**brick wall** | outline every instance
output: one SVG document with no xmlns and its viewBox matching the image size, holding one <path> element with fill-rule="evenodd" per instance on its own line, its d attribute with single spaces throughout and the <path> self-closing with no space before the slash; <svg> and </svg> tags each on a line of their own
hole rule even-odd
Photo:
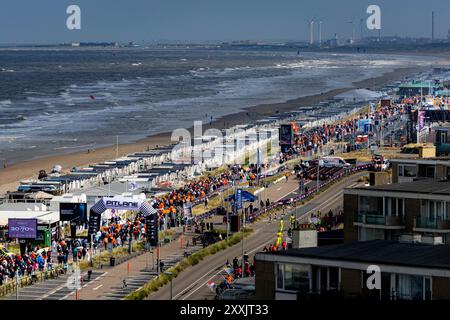
<svg viewBox="0 0 450 320">
<path fill-rule="evenodd" d="M 359 270 L 354 270 L 341 268 L 341 290 L 344 295 L 345 298 L 350 298 L 355 295 L 360 295 L 362 290 L 361 287 L 361 271 Z"/>
<path fill-rule="evenodd" d="M 450 278 L 437 277 L 433 277 L 432 280 L 432 299 L 435 300 L 450 300 Z"/>
<path fill-rule="evenodd" d="M 414 222 L 414 218 L 420 216 L 420 200 L 418 199 L 405 199 L 405 229 L 403 233 L 411 233 L 413 232 Z"/>
<path fill-rule="evenodd" d="M 398 183 L 398 163 L 392 163 L 392 183 Z"/>
<path fill-rule="evenodd" d="M 256 293 L 255 298 L 258 300 L 275 300 L 275 263 L 266 261 L 255 260 L 255 267 L 256 271 L 255 282 Z"/>
<path fill-rule="evenodd" d="M 344 194 L 344 243 L 348 243 L 353 242 L 358 240 L 358 229 L 353 224 L 356 215 L 358 210 L 358 196 L 356 195 Z"/>
</svg>

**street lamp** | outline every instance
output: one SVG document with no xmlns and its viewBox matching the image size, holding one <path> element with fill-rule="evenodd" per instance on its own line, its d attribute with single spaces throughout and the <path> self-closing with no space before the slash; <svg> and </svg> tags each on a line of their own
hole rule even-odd
<svg viewBox="0 0 450 320">
<path fill-rule="evenodd" d="M 173 276 L 172 272 L 168 271 L 165 271 L 164 274 L 170 277 L 170 300 L 173 300 L 173 286 L 172 284 Z"/>
</svg>

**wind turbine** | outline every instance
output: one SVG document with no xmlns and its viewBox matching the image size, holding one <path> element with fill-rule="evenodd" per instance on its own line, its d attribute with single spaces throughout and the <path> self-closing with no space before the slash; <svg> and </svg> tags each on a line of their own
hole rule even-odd
<svg viewBox="0 0 450 320">
<path fill-rule="evenodd" d="M 361 41 L 363 41 L 364 37 L 364 32 L 363 34 L 364 27 L 363 29 L 364 19 L 361 18 L 360 21 L 360 33 Z"/>
<path fill-rule="evenodd" d="M 319 27 L 319 46 L 321 46 L 322 42 L 322 25 L 323 21 L 321 20 L 318 21 Z"/>
<path fill-rule="evenodd" d="M 318 25 L 318 32 L 319 46 L 321 46 L 322 42 L 322 25 L 325 19 L 324 17 L 319 17 L 321 18 L 314 18 L 314 19 Z"/>
<path fill-rule="evenodd" d="M 355 40 L 355 29 L 354 22 L 353 20 L 348 22 L 348 23 L 352 25 L 352 34 L 351 43 L 353 44 Z"/>
<path fill-rule="evenodd" d="M 315 20 L 313 19 L 311 20 L 307 20 L 308 24 L 309 24 L 310 36 L 310 45 L 314 44 L 314 26 Z"/>
</svg>

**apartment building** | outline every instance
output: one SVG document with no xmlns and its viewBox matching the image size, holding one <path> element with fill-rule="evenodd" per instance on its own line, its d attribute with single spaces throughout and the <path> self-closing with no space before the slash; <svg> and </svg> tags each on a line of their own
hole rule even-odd
<svg viewBox="0 0 450 320">
<path fill-rule="evenodd" d="M 344 243 L 379 239 L 386 240 L 397 240 L 401 234 L 413 234 L 437 236 L 442 237 L 443 243 L 450 244 L 450 180 L 418 179 L 416 181 L 375 186 L 351 188 L 344 191 Z"/>
<path fill-rule="evenodd" d="M 418 178 L 429 178 L 439 180 L 446 179 L 450 179 L 450 158 L 446 157 L 440 158 L 435 157 L 433 158 L 423 158 L 401 159 L 394 159 L 390 160 L 392 165 L 392 182 L 394 183 L 411 182 Z"/>
<path fill-rule="evenodd" d="M 257 272 L 255 281 L 256 291 L 256 300 L 294 300 L 307 301 L 330 298 L 334 300 L 340 299 L 409 300 L 450 300 L 450 245 L 438 245 L 400 241 L 372 240 L 311 248 L 291 249 L 286 251 L 257 253 L 255 257 Z M 373 273 L 368 266 L 375 266 L 379 268 L 380 288 L 373 288 L 368 286 L 367 281 Z"/>
</svg>

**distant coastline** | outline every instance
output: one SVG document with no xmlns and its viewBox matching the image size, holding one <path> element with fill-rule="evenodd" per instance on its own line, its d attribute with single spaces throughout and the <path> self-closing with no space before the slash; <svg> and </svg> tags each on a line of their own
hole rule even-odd
<svg viewBox="0 0 450 320">
<path fill-rule="evenodd" d="M 210 127 L 220 129 L 222 129 L 236 125 L 245 123 L 249 120 L 254 121 L 267 117 L 279 112 L 285 112 L 316 104 L 324 100 L 331 99 L 341 93 L 358 88 L 368 88 L 375 89 L 384 85 L 389 82 L 399 80 L 417 73 L 427 70 L 427 67 L 411 67 L 396 69 L 381 76 L 353 83 L 353 87 L 343 88 L 333 90 L 319 94 L 307 96 L 280 103 L 262 104 L 244 109 L 243 111 L 222 117 L 212 122 L 211 126 L 208 124 L 204 126 L 204 130 Z M 0 195 L 15 188 L 19 180 L 32 177 L 36 178 L 38 171 L 42 169 L 49 171 L 54 165 L 59 164 L 66 170 L 74 167 L 83 166 L 113 159 L 116 157 L 116 147 L 111 145 L 96 149 L 88 154 L 87 150 L 77 152 L 58 155 L 53 155 L 16 163 L 5 168 L 0 169 Z M 171 132 L 162 132 L 134 142 L 119 145 L 119 156 L 123 156 L 130 153 L 142 151 L 149 148 L 154 148 L 158 146 L 170 144 L 170 140 Z"/>
</svg>

